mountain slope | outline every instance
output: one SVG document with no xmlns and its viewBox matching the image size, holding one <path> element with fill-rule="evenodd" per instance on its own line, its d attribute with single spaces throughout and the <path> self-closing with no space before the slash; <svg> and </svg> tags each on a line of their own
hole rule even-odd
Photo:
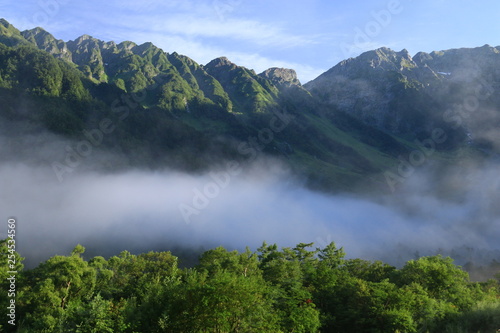
<svg viewBox="0 0 500 333">
<path fill-rule="evenodd" d="M 257 75 L 253 70 L 238 66 L 232 63 L 225 57 L 221 57 L 213 60 L 203 67 L 204 69 L 221 83 L 222 87 L 227 91 L 232 101 L 234 101 L 234 111 L 239 113 L 258 112 L 265 112 L 267 108 L 271 107 L 276 105 L 275 100 L 278 95 L 278 89 L 268 80 L 263 79 Z"/>
<path fill-rule="evenodd" d="M 425 138 L 432 129 L 439 127 L 446 130 L 454 124 L 435 116 L 453 101 L 440 97 L 442 91 L 453 87 L 454 81 L 434 68 L 441 54 L 420 54 L 413 59 L 406 51 L 396 52 L 384 48 L 366 53 L 357 58 L 344 61 L 303 87 L 292 70 L 273 68 L 258 74 L 223 57 L 202 65 L 183 55 L 167 53 L 150 43 L 139 45 L 132 42 L 104 42 L 86 35 L 69 42 L 58 40 L 41 28 L 20 32 L 3 19 L 0 34 L 0 96 L 8 107 L 1 112 L 5 121 L 29 122 L 75 140 L 80 140 L 103 119 L 113 119 L 113 131 L 98 148 L 125 156 L 125 161 L 109 168 L 137 166 L 159 168 L 167 166 L 187 170 L 202 170 L 226 160 L 253 161 L 258 157 L 272 156 L 290 167 L 312 187 L 327 191 L 354 190 L 359 185 L 387 191 L 383 173 L 400 164 L 400 158 L 415 149 L 414 138 Z M 468 133 L 462 128 L 448 132 L 450 139 L 444 155 L 439 152 L 431 158 L 455 160 L 453 149 L 473 149 L 463 141 Z"/>
<path fill-rule="evenodd" d="M 497 110 L 500 105 L 500 100 L 494 91 L 498 90 L 500 82 L 499 68 L 500 64 L 499 49 L 487 46 L 473 49 L 461 49 L 427 53 L 420 52 L 412 58 L 406 50 L 396 52 L 387 48 L 382 48 L 364 53 L 358 57 L 345 60 L 304 86 L 323 103 L 353 116 L 367 124 L 408 139 L 429 137 L 433 129 L 440 128 L 449 134 L 448 147 L 458 147 L 474 136 L 476 143 L 498 148 L 499 137 L 492 134 L 499 124 L 500 116 Z M 488 134 L 486 139 L 484 133 L 485 129 Z M 474 112 L 474 117 L 469 116 Z"/>
</svg>

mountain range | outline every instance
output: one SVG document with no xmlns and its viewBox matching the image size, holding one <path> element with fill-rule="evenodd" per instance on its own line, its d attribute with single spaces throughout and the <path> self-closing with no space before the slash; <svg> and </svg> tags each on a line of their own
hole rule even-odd
<svg viewBox="0 0 500 333">
<path fill-rule="evenodd" d="M 410 55 L 406 50 L 397 52 L 387 48 L 380 48 L 343 61 L 313 80 L 302 85 L 293 69 L 271 68 L 261 73 L 238 65 L 223 56 L 203 65 L 182 54 L 165 52 L 151 43 L 139 45 L 129 41 L 119 43 L 102 41 L 87 35 L 66 42 L 58 39 L 42 28 L 20 31 L 5 20 L 0 19 L 0 71 L 1 131 L 8 137 L 39 137 L 50 133 L 73 142 L 73 159 L 65 149 L 57 156 L 46 156 L 31 162 L 51 164 L 60 182 L 69 175 L 76 164 L 85 165 L 86 151 L 97 149 L 119 155 L 117 160 L 104 161 L 97 167 L 112 170 L 131 167 L 168 168 L 198 171 L 223 165 L 223 161 L 251 161 L 264 156 L 280 160 L 310 187 L 328 192 L 349 191 L 392 192 L 409 176 L 408 169 L 431 164 L 445 191 L 452 192 L 457 188 L 447 188 L 443 171 L 449 166 L 480 164 L 499 157 L 500 149 L 500 47 L 483 46 Z M 5 154 L 15 155 L 20 146 L 13 144 L 3 150 Z"/>
</svg>

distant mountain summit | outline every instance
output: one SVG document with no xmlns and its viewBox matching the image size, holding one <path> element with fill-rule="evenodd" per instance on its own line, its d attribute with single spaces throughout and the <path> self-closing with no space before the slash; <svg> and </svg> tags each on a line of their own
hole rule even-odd
<svg viewBox="0 0 500 333">
<path fill-rule="evenodd" d="M 470 49 L 456 49 L 429 53 L 419 52 L 412 58 L 406 50 L 398 52 L 385 48 L 366 52 L 357 57 L 343 61 L 304 86 L 323 103 L 354 116 L 367 124 L 398 135 L 410 133 L 424 136 L 435 128 L 443 128 L 454 135 L 456 140 L 464 140 L 465 136 L 472 136 L 478 139 L 484 139 L 483 131 L 487 123 L 498 125 L 499 114 L 490 110 L 500 104 L 499 95 L 492 92 L 498 90 L 500 79 L 500 56 L 499 49 L 486 45 L 482 47 Z M 466 108 L 471 109 L 469 114 L 462 112 Z M 469 116 L 473 111 L 476 117 Z M 478 127 L 478 121 L 484 124 Z"/>
<path fill-rule="evenodd" d="M 227 57 L 218 57 L 220 58 L 216 58 L 209 62 L 206 66 L 208 68 L 218 68 L 220 67 L 233 69 L 237 66 L 230 61 Z"/>
<path fill-rule="evenodd" d="M 296 85 L 300 86 L 301 84 L 297 77 L 295 70 L 291 69 L 273 67 L 273 68 L 268 69 L 258 75 L 268 79 L 274 83 L 279 85 L 283 85 L 287 86 Z"/>
</svg>

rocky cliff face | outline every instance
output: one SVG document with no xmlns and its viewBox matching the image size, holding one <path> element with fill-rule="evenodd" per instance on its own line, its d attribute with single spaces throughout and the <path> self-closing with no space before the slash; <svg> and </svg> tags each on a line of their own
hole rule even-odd
<svg viewBox="0 0 500 333">
<path fill-rule="evenodd" d="M 457 139 L 473 136 L 477 137 L 482 136 L 480 128 L 484 129 L 485 122 L 498 124 L 499 117 L 497 112 L 500 101 L 493 92 L 500 89 L 500 54 L 498 49 L 487 45 L 479 48 L 452 50 L 428 53 L 419 52 L 412 58 L 406 50 L 396 52 L 387 48 L 381 48 L 341 62 L 314 80 L 306 84 L 305 88 L 325 104 L 354 116 L 365 123 L 386 131 L 400 135 L 411 133 L 424 136 L 431 132 L 433 128 L 442 127 L 453 133 Z M 463 112 L 464 108 L 475 109 L 475 118 Z"/>
<path fill-rule="evenodd" d="M 377 50 L 364 53 L 358 57 L 343 61 L 314 80 L 306 84 L 305 88 L 318 97 L 323 102 L 357 117 L 367 124 L 396 133 L 408 131 L 410 126 L 414 127 L 417 124 L 407 124 L 403 121 L 404 115 L 393 107 L 394 101 L 412 90 L 417 90 L 423 88 L 422 83 L 416 80 L 416 64 L 406 50 L 395 52 L 385 47 Z"/>
<path fill-rule="evenodd" d="M 287 86 L 296 85 L 301 86 L 300 82 L 297 77 L 295 70 L 291 69 L 273 67 L 259 74 L 259 76 L 263 77 L 269 80 L 278 85 L 282 85 Z"/>
</svg>

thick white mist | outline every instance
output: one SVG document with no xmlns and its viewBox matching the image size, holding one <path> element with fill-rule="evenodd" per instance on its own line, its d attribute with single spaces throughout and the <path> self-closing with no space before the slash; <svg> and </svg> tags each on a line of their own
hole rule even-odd
<svg viewBox="0 0 500 333">
<path fill-rule="evenodd" d="M 75 172 L 63 182 L 59 182 L 49 165 L 36 166 L 18 162 L 0 163 L 0 209 L 6 218 L 14 215 L 18 222 L 18 250 L 32 265 L 55 254 L 66 254 L 79 242 L 94 254 L 116 254 L 123 250 L 144 251 L 175 248 L 198 249 L 222 245 L 232 249 L 256 248 L 264 241 L 282 246 L 292 246 L 300 242 L 313 242 L 322 247 L 333 241 L 344 247 L 349 257 L 385 260 L 394 264 L 412 257 L 413 253 L 427 254 L 466 247 L 490 251 L 499 249 L 500 219 L 494 200 L 498 199 L 499 188 L 494 186 L 499 168 L 489 166 L 487 170 L 475 170 L 467 176 L 472 180 L 465 188 L 464 201 L 454 202 L 438 199 L 429 192 L 432 188 L 423 175 L 414 175 L 397 194 L 387 199 L 384 205 L 350 196 L 332 196 L 311 191 L 299 185 L 285 169 L 274 161 L 259 161 L 231 178 L 187 224 L 179 208 L 183 204 L 191 205 L 195 194 L 213 181 L 213 173 L 194 175 L 167 170 L 155 172 L 136 170 L 117 173 Z"/>
</svg>

